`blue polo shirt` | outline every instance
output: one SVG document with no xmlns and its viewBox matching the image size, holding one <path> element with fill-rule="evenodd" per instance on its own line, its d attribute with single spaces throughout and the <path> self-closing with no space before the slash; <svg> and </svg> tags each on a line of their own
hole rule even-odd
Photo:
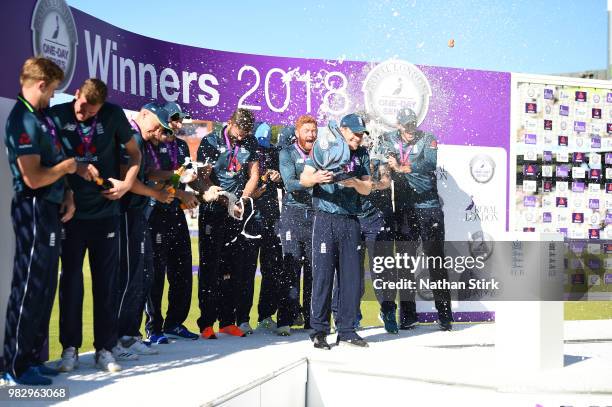
<svg viewBox="0 0 612 407">
<path fill-rule="evenodd" d="M 308 157 L 304 152 L 298 149 L 297 144 L 294 143 L 282 149 L 279 154 L 279 167 L 282 179 L 283 179 L 284 187 L 286 193 L 283 198 L 283 205 L 304 209 L 312 209 L 312 188 L 307 188 L 301 185 L 299 181 Z"/>
<path fill-rule="evenodd" d="M 362 211 L 360 195 L 354 188 L 345 187 L 337 183 L 329 183 L 327 184 L 318 184 L 313 187 L 313 205 L 316 210 L 334 214 L 347 215 L 359 215 Z M 367 149 L 360 147 L 356 150 L 351 152 L 349 162 L 350 163 L 344 166 L 343 171 L 357 178 L 370 175 L 370 161 Z M 311 158 L 306 159 L 306 165 L 316 168 Z"/>
<path fill-rule="evenodd" d="M 437 180 L 435 172 L 437 164 L 437 140 L 433 134 L 420 131 L 416 132 L 414 140 L 410 143 L 406 143 L 402 138 L 398 130 L 387 135 L 388 142 L 387 146 L 388 152 L 394 155 L 400 162 L 400 153 L 408 156 L 412 171 L 403 175 L 392 171 L 395 188 L 396 209 L 400 210 L 412 208 L 433 208 L 440 207 L 437 189 Z"/>
<path fill-rule="evenodd" d="M 149 144 L 146 149 L 148 156 L 149 169 L 158 169 L 164 171 L 174 171 L 180 167 L 190 155 L 188 144 L 182 139 L 176 138 L 173 142 L 167 143 L 160 143 L 156 146 Z M 164 209 L 180 209 L 180 199 L 175 199 L 169 204 L 164 203 L 151 199 L 150 202 L 151 205 L 160 207 Z M 161 168 L 156 168 L 155 161 L 151 154 L 154 154 Z M 185 190 L 185 184 L 180 184 L 179 188 Z M 176 159 L 176 163 L 172 161 Z"/>
<path fill-rule="evenodd" d="M 56 126 L 46 112 L 42 112 L 35 109 L 20 95 L 9 115 L 6 123 L 4 140 L 8 156 L 8 160 L 13 179 L 13 188 L 15 192 L 21 192 L 47 200 L 54 203 L 62 203 L 64 195 L 64 179 L 61 178 L 52 184 L 35 190 L 30 189 L 25 183 L 17 162 L 18 157 L 28 155 L 39 155 L 41 166 L 50 168 L 63 161 L 66 157 L 61 147 Z M 52 137 L 54 131 L 56 136 Z"/>
<path fill-rule="evenodd" d="M 96 116 L 84 122 L 79 122 L 76 118 L 74 112 L 74 101 L 53 106 L 50 110 L 50 115 L 59 130 L 61 142 L 67 156 L 73 157 L 80 163 L 90 163 L 98 169 L 101 177 L 106 179 L 111 178 L 120 179 L 119 165 L 121 160 L 120 151 L 122 144 L 126 144 L 131 139 L 134 132 L 124 112 L 119 106 L 109 103 L 104 103 Z M 98 219 L 113 216 L 119 214 L 119 203 L 105 198 L 96 184 L 85 180 L 77 174 L 71 174 L 66 177 L 70 186 L 73 191 L 76 208 L 75 219 Z"/>
<path fill-rule="evenodd" d="M 200 162 L 208 162 L 213 166 L 210 178 L 214 185 L 218 185 L 224 190 L 232 193 L 239 197 L 241 196 L 249 177 L 248 172 L 248 167 L 249 163 L 258 161 L 258 154 L 257 152 L 258 144 L 255 138 L 251 136 L 247 137 L 241 142 L 228 147 L 224 136 L 227 126 L 225 126 L 220 130 L 213 133 L 202 139 L 199 146 L 196 159 Z M 228 208 L 217 202 L 200 205 L 200 210 L 222 211 L 226 211 Z"/>
</svg>

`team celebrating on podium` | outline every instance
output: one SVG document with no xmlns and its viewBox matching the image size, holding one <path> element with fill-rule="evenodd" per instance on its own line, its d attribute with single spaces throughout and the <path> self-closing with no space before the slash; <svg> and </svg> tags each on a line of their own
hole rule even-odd
<svg viewBox="0 0 612 407">
<path fill-rule="evenodd" d="M 63 79 L 63 71 L 49 59 L 34 56 L 25 61 L 20 74 L 21 91 L 6 123 L 5 143 L 14 189 L 11 210 L 15 240 L 13 275 L 7 311 L 3 359 L 5 380 L 21 385 L 50 385 L 53 376 L 79 368 L 79 349 L 83 347 L 84 259 L 89 261 L 93 307 L 93 343 L 96 367 L 109 372 L 121 371 L 121 361 L 131 361 L 164 351 L 161 345 L 180 340 L 216 339 L 226 335 L 244 337 L 261 330 L 288 337 L 297 326 L 308 330 L 315 349 L 332 349 L 326 339 L 334 326 L 337 344 L 365 347 L 369 344 L 359 335 L 366 259 L 394 248 L 415 254 L 420 244 L 427 256 L 444 256 L 444 216 L 438 196 L 436 174 L 438 144 L 435 135 L 417 129 L 418 117 L 409 107 L 398 110 L 396 130 L 370 138 L 366 114 L 351 113 L 332 123 L 318 123 L 314 116 L 304 115 L 278 133 L 278 143 L 273 143 L 271 124 L 257 121 L 253 112 L 239 107 L 223 125 L 203 138 L 192 155 L 186 142 L 177 136 L 189 115 L 175 102 L 147 102 L 135 114 L 126 114 L 121 107 L 108 101 L 106 83 L 94 78 L 83 81 L 70 102 L 49 106 L 54 92 Z M 375 293 L 385 331 L 391 334 L 418 326 L 415 297 L 387 290 Z M 193 281 L 191 236 L 184 211 L 199 208 L 197 240 L 199 255 L 197 271 L 198 332 L 191 332 L 185 325 L 191 305 Z M 63 351 L 57 366 L 43 363 L 50 319 L 58 285 L 59 338 Z M 451 330 L 453 318 L 448 290 L 433 290 L 440 330 Z M 255 329 L 251 324 L 257 268 L 261 275 Z M 448 279 L 445 268 L 430 268 L 431 280 Z M 162 308 L 165 279 L 168 283 L 166 312 Z M 329 128 L 319 136 L 322 124 Z"/>
</svg>

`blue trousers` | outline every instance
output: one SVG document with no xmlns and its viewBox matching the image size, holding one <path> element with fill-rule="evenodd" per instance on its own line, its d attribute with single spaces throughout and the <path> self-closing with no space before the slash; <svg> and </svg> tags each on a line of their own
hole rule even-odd
<svg viewBox="0 0 612 407">
<path fill-rule="evenodd" d="M 312 291 L 312 239 L 314 212 L 310 209 L 304 209 L 286 205 L 283 209 L 279 224 L 283 258 L 283 267 L 292 279 L 290 286 L 283 290 L 288 299 L 281 299 L 283 306 L 281 322 L 276 321 L 278 326 L 282 326 L 297 316 L 299 312 L 303 313 L 305 321 L 305 329 L 310 325 L 310 315 Z M 301 311 L 299 297 L 302 272 L 303 274 L 303 297 Z M 285 312 L 284 306 L 288 302 L 292 308 L 290 315 Z"/>
<path fill-rule="evenodd" d="M 65 224 L 62 245 L 62 269 L 59 282 L 60 341 L 64 349 L 70 347 L 80 348 L 82 344 L 82 314 L 84 290 L 83 285 L 83 264 L 86 250 L 87 251 L 91 270 L 94 320 L 94 346 L 96 350 L 111 350 L 116 345 L 118 330 L 117 321 L 119 260 L 120 244 L 119 229 L 119 216 L 87 220 L 73 219 Z"/>
<path fill-rule="evenodd" d="M 149 231 L 153 253 L 153 278 L 145 309 L 146 313 L 146 331 L 149 336 L 155 333 L 160 333 L 163 329 L 170 330 L 184 323 L 188 315 L 191 303 L 192 279 L 192 256 L 190 235 L 184 211 L 177 207 L 164 207 L 156 204 L 149 220 Z M 168 307 L 165 321 L 162 312 L 162 300 L 166 276 L 169 284 L 168 293 Z"/>
<path fill-rule="evenodd" d="M 396 231 L 397 247 L 398 252 L 407 252 L 409 256 L 414 256 L 420 242 L 422 243 L 423 253 L 427 256 L 439 256 L 444 257 L 444 241 L 445 237 L 444 222 L 444 215 L 441 208 L 413 208 L 398 212 L 398 220 L 399 230 Z M 439 316 L 439 320 L 444 322 L 453 320 L 451 306 L 449 290 L 433 290 L 435 305 Z M 413 294 L 408 298 L 400 298 L 400 322 L 407 323 L 417 320 L 416 305 Z M 448 272 L 442 267 L 437 267 L 435 263 L 429 270 L 431 281 L 448 280 Z M 405 277 L 414 278 L 414 274 L 410 273 Z"/>
<path fill-rule="evenodd" d="M 12 281 L 6 316 L 4 348 L 4 360 L 7 370 L 15 377 L 19 377 L 31 366 L 39 362 L 41 352 L 47 337 L 50 317 L 56 289 L 58 264 L 60 253 L 60 242 L 61 224 L 59 216 L 59 205 L 44 200 L 40 198 L 27 196 L 17 193 L 12 201 L 11 212 L 16 241 Z"/>
<path fill-rule="evenodd" d="M 358 218 L 354 216 L 337 215 L 320 211 L 315 214 L 313 226 L 313 242 L 312 246 L 313 266 L 313 288 L 311 310 L 311 326 L 315 333 L 329 334 L 330 328 L 331 305 L 334 276 L 337 276 L 338 293 L 337 300 L 338 308 L 336 322 L 338 332 L 341 337 L 350 336 L 355 330 L 354 326 L 360 301 L 362 284 L 361 279 L 360 256 L 358 248 L 360 241 L 360 228 Z"/>
<path fill-rule="evenodd" d="M 120 227 L 121 233 L 119 291 L 118 336 L 141 336 L 140 330 L 146 299 L 149 293 L 153 279 L 153 271 L 152 250 L 148 230 L 148 208 L 130 208 L 123 214 Z"/>
</svg>

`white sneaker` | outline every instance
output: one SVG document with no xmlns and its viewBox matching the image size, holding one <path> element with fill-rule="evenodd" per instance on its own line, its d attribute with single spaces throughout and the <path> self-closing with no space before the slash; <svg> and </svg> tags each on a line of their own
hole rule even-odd
<svg viewBox="0 0 612 407">
<path fill-rule="evenodd" d="M 156 349 L 146 346 L 140 337 L 127 337 L 123 336 L 120 340 L 121 345 L 127 350 L 131 353 L 138 355 L 154 355 L 160 353 Z"/>
<path fill-rule="evenodd" d="M 249 323 L 250 322 L 245 322 L 241 324 L 240 323 L 239 327 L 242 332 L 246 335 L 252 334 L 253 332 L 253 330 Z"/>
<path fill-rule="evenodd" d="M 134 361 L 139 359 L 138 355 L 134 353 L 131 352 L 122 346 L 120 342 L 112 349 L 112 353 L 115 359 L 121 361 Z"/>
<path fill-rule="evenodd" d="M 78 351 L 75 347 L 68 347 L 62 351 L 61 358 L 58 365 L 58 370 L 61 372 L 69 372 L 73 370 L 78 367 L 79 362 Z"/>
<path fill-rule="evenodd" d="M 113 357 L 112 353 L 104 349 L 96 352 L 95 357 L 96 366 L 101 369 L 113 373 L 118 372 L 122 370 L 121 366 L 116 362 L 114 357 Z"/>
<path fill-rule="evenodd" d="M 282 326 L 277 328 L 276 331 L 277 335 L 282 336 L 289 336 L 291 335 L 290 326 L 286 325 L 287 326 Z"/>
<path fill-rule="evenodd" d="M 257 330 L 272 330 L 276 328 L 276 322 L 270 317 L 268 317 L 258 323 L 257 328 Z"/>
</svg>

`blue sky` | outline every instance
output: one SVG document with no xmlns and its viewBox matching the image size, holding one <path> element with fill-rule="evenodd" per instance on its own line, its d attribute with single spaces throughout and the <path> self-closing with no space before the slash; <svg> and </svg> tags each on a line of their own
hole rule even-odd
<svg viewBox="0 0 612 407">
<path fill-rule="evenodd" d="M 288 1 L 243 1 L 239 2 L 182 0 L 173 2 L 154 0 L 144 1 L 107 0 L 103 1 L 68 0 L 68 4 L 119 27 L 148 36 L 174 42 L 207 48 L 256 54 L 314 58 L 341 58 L 377 62 L 394 56 L 417 64 L 545 74 L 563 73 L 593 69 L 605 69 L 607 62 L 607 13 L 605 0 L 444 0 Z M 448 39 L 455 39 L 455 48 L 448 48 Z"/>
</svg>

